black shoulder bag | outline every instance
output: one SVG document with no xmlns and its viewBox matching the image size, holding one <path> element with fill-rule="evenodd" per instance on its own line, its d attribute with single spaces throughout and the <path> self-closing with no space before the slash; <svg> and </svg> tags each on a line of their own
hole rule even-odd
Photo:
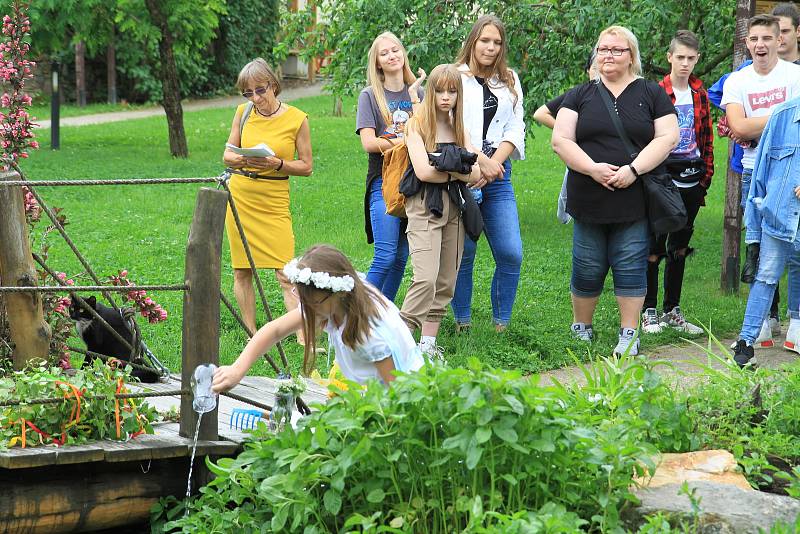
<svg viewBox="0 0 800 534">
<path fill-rule="evenodd" d="M 646 210 L 651 230 L 656 235 L 669 233 L 683 229 L 687 222 L 687 212 L 678 188 L 673 182 L 670 174 L 643 173 L 639 177 L 643 184 Z M 611 102 L 607 89 L 601 83 L 599 90 L 601 96 L 619 136 L 622 140 L 631 158 L 631 162 L 637 157 L 638 152 L 634 147 L 626 133 L 619 117 Z"/>
</svg>

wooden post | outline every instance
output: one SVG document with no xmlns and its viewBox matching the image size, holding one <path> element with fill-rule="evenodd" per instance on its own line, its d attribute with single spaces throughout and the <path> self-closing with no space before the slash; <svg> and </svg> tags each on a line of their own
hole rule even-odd
<svg viewBox="0 0 800 534">
<path fill-rule="evenodd" d="M 730 168 L 730 156 L 733 142 L 729 140 L 729 156 L 726 162 L 726 185 L 724 214 L 721 271 L 721 289 L 726 292 L 737 293 L 739 288 L 740 244 L 742 215 L 740 206 L 741 196 L 741 176 Z M 754 0 L 737 0 L 733 60 L 732 65 L 735 70 L 745 59 L 746 53 L 745 39 L 747 35 L 747 22 L 754 12 Z"/>
<path fill-rule="evenodd" d="M 198 365 L 219 363 L 221 259 L 222 238 L 228 199 L 228 192 L 203 187 L 199 192 L 187 245 L 185 265 L 185 279 L 189 289 L 184 292 L 182 346 L 182 388 L 189 388 L 192 374 Z M 197 423 L 197 414 L 192 407 L 193 395 L 183 395 L 181 401 L 180 435 L 184 437 L 193 437 Z M 201 440 L 218 440 L 217 409 L 203 415 L 199 436 Z"/>
<path fill-rule="evenodd" d="M 37 275 L 31 253 L 24 210 L 24 198 L 21 186 L 0 186 L 0 284 L 7 286 L 37 286 Z M 37 358 L 44 358 L 48 356 L 51 330 L 49 324 L 44 320 L 41 293 L 10 293 L 5 296 L 5 305 L 7 312 L 11 340 L 15 346 L 13 355 L 14 367 L 21 370 L 28 361 Z M 0 180 L 7 181 L 21 179 L 17 172 L 2 172 L 0 176 Z"/>
</svg>

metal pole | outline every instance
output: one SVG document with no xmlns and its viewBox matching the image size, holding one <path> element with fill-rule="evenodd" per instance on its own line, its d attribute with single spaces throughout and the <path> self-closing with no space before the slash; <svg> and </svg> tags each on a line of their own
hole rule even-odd
<svg viewBox="0 0 800 534">
<path fill-rule="evenodd" d="M 60 116 L 60 102 L 59 79 L 59 69 L 60 67 L 58 62 L 51 62 L 51 84 L 52 88 L 51 95 L 51 150 L 58 150 L 60 147 L 60 130 L 59 126 Z"/>
</svg>

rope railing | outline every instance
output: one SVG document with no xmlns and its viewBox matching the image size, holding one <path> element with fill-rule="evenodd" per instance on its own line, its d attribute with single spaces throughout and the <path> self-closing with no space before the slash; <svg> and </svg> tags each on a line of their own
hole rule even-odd
<svg viewBox="0 0 800 534">
<path fill-rule="evenodd" d="M 66 292 L 68 293 L 82 291 L 88 292 L 95 291 L 105 291 L 127 293 L 133 291 L 145 290 L 146 291 L 186 291 L 190 288 L 185 284 L 178 284 L 174 285 L 142 285 L 120 286 L 99 285 L 87 286 L 0 286 L 0 293 L 39 292 L 51 293 Z"/>
<path fill-rule="evenodd" d="M 81 395 L 81 399 L 90 400 L 130 399 L 141 398 L 148 398 L 174 396 L 179 396 L 191 394 L 191 391 L 187 389 L 178 389 L 158 392 L 121 393 L 113 395 Z M 49 398 L 19 399 L 8 399 L 0 400 L 0 406 L 13 406 L 35 404 L 55 404 L 70 401 L 74 401 L 74 399 L 69 397 L 47 397 Z"/>
<path fill-rule="evenodd" d="M 0 181 L 0 186 L 24 186 L 28 187 L 32 186 L 39 187 L 66 186 L 90 186 L 123 185 L 144 185 L 167 184 L 215 183 L 220 181 L 221 177 L 200 177 L 196 178 L 143 178 L 121 179 L 96 179 L 56 180 L 20 180 Z"/>
</svg>

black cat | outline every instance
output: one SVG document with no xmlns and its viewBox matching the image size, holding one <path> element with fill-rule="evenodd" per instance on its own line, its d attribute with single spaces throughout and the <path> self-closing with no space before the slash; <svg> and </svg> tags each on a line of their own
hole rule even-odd
<svg viewBox="0 0 800 534">
<path fill-rule="evenodd" d="M 131 351 L 105 328 L 93 315 L 79 304 L 74 298 L 70 305 L 69 312 L 70 318 L 74 320 L 77 332 L 86 345 L 88 351 L 110 356 L 126 362 L 130 360 Z M 91 307 L 117 332 L 131 345 L 134 337 L 127 323 L 119 312 L 98 302 L 95 297 L 91 296 L 83 300 Z M 131 374 L 142 382 L 152 383 L 158 382 L 159 376 L 158 372 L 134 369 Z M 84 365 L 90 365 L 95 358 L 88 355 L 84 360 Z"/>
</svg>

